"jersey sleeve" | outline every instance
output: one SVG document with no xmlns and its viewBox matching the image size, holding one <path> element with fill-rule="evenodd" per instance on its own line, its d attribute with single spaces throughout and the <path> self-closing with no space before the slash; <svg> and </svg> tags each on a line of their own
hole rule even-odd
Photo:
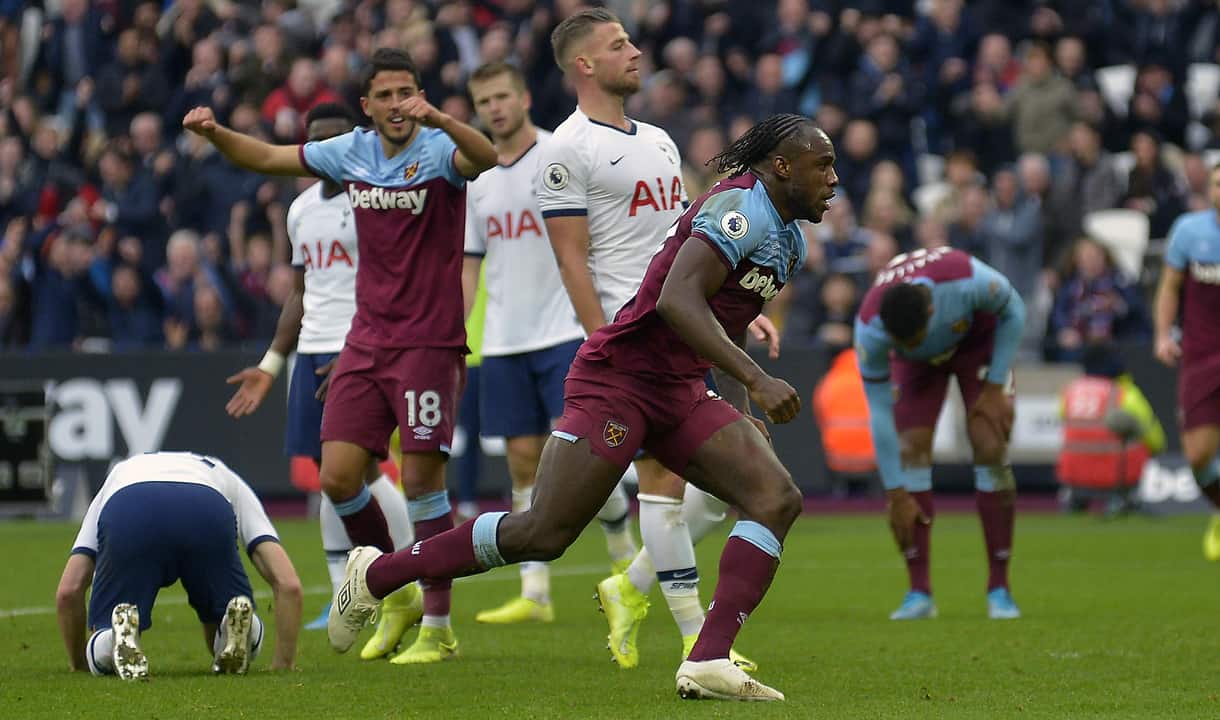
<svg viewBox="0 0 1220 720">
<path fill-rule="evenodd" d="M 296 268 L 300 268 L 304 266 L 304 259 L 300 245 L 297 241 L 298 229 L 302 214 L 301 209 L 301 196 L 298 196 L 292 203 L 289 208 L 286 218 L 286 229 L 290 241 L 291 253 L 291 265 Z"/>
<path fill-rule="evenodd" d="M 576 143 L 553 140 L 541 146 L 540 170 L 536 180 L 537 197 L 543 218 L 574 216 L 586 216 L 588 212 L 587 190 L 589 181 L 590 169 L 584 154 Z"/>
<path fill-rule="evenodd" d="M 456 144 L 449 135 L 441 131 L 437 131 L 436 150 L 440 155 L 438 159 L 444 178 L 457 188 L 464 188 L 468 179 L 461 174 L 456 165 L 456 155 L 458 151 Z"/>
<path fill-rule="evenodd" d="M 967 292 L 974 309 L 995 314 L 998 320 L 992 356 L 987 373 L 986 382 L 1002 385 L 1006 382 L 1024 330 L 1025 320 L 1025 307 L 1023 299 L 1014 291 L 1006 277 L 979 260 L 971 258 L 972 270 Z"/>
<path fill-rule="evenodd" d="M 708 196 L 691 222 L 691 235 L 700 237 L 716 250 L 727 267 L 733 269 L 767 240 L 771 220 L 753 208 L 749 202 L 750 194 L 747 190 L 731 189 Z"/>
<path fill-rule="evenodd" d="M 479 222 L 475 207 L 475 202 L 470 192 L 468 191 L 465 214 L 464 247 L 464 254 L 472 256 L 484 256 L 486 252 L 486 240 L 484 236 L 486 229 L 486 223 Z"/>
<path fill-rule="evenodd" d="M 1179 271 L 1184 270 L 1189 262 L 1189 232 L 1184 221 L 1184 216 L 1175 221 L 1169 232 L 1168 242 L 1165 255 L 1165 263 Z"/>
<path fill-rule="evenodd" d="M 98 523 L 102 502 L 102 493 L 99 491 L 90 504 L 72 547 L 71 554 L 83 554 L 96 559 L 98 547 Z"/>
<path fill-rule="evenodd" d="M 359 129 L 325 140 L 308 142 L 300 146 L 300 156 L 302 163 L 309 172 L 321 178 L 341 183 L 345 180 L 344 163 L 345 158 L 354 146 Z"/>
<path fill-rule="evenodd" d="M 223 474 L 225 482 L 221 485 L 229 490 L 226 494 L 233 508 L 237 521 L 238 538 L 249 555 L 261 542 L 272 541 L 279 542 L 278 534 L 254 492 L 242 478 L 217 459 L 209 458 L 214 465 L 213 472 Z"/>
<path fill-rule="evenodd" d="M 869 410 L 869 426 L 879 473 L 886 490 L 903 487 L 903 476 L 901 471 L 900 448 L 893 412 L 895 401 L 889 366 L 889 346 L 882 331 L 865 323 L 858 316 L 855 325 L 855 349 Z"/>
</svg>

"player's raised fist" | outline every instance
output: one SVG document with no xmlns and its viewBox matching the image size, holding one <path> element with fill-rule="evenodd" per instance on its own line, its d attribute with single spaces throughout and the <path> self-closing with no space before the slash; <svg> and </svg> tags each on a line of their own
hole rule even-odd
<svg viewBox="0 0 1220 720">
<path fill-rule="evenodd" d="M 188 130 L 194 132 L 203 136 L 208 137 L 214 132 L 217 126 L 213 112 L 210 107 L 200 106 L 192 109 L 187 113 L 183 120 L 183 127 Z"/>
<path fill-rule="evenodd" d="M 444 116 L 438 109 L 421 96 L 417 95 L 405 100 L 400 107 L 401 112 L 409 119 L 427 127 L 436 127 L 441 123 Z"/>
<path fill-rule="evenodd" d="M 801 406 L 801 400 L 794 388 L 784 381 L 764 374 L 749 390 L 752 401 L 760 407 L 771 422 L 783 424 L 791 421 L 799 413 Z"/>
</svg>

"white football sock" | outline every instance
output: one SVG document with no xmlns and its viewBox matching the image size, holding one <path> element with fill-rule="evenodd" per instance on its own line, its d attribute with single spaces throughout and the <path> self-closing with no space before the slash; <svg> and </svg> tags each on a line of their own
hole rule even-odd
<svg viewBox="0 0 1220 720">
<path fill-rule="evenodd" d="M 450 615 L 446 614 L 447 615 L 425 615 L 422 617 L 421 624 L 422 627 L 427 627 L 446 628 L 450 627 Z"/>
<path fill-rule="evenodd" d="M 687 483 L 684 491 L 682 517 L 688 527 L 691 540 L 693 544 L 697 544 L 725 519 L 728 504 L 716 497 L 697 488 L 693 484 Z"/>
<path fill-rule="evenodd" d="M 638 549 L 629 527 L 629 500 L 621 482 L 614 489 L 597 515 L 606 537 L 608 552 L 612 560 L 616 562 L 634 557 Z"/>
<path fill-rule="evenodd" d="M 641 536 L 651 558 L 664 596 L 683 637 L 698 633 L 703 621 L 703 614 L 698 595 L 698 574 L 693 546 L 688 528 L 682 517 L 682 501 L 664 496 L 639 493 Z"/>
<path fill-rule="evenodd" d="M 264 625 L 259 616 L 255 613 L 251 619 L 251 624 L 249 636 L 249 662 L 252 663 L 258 655 L 264 638 Z M 214 636 L 213 643 L 213 653 L 217 654 L 223 649 L 227 638 L 226 626 L 222 619 Z"/>
<path fill-rule="evenodd" d="M 520 564 L 520 574 L 522 585 L 522 596 L 544 605 L 550 603 L 550 577 L 548 564 L 544 562 L 528 561 Z M 512 513 L 522 513 L 530 508 L 532 500 L 533 486 L 512 490 Z"/>
<path fill-rule="evenodd" d="M 410 546 L 415 542 L 414 528 L 409 516 L 408 505 L 404 494 L 399 487 L 392 482 L 388 476 L 382 474 L 378 479 L 369 485 L 370 491 L 380 506 L 385 519 L 396 551 Z"/>
<path fill-rule="evenodd" d="M 347 555 L 353 546 L 345 527 L 331 500 L 325 493 L 320 493 L 319 520 L 323 548 L 325 553 L 328 572 L 332 586 L 332 596 L 337 593 L 345 578 L 345 570 Z"/>
<path fill-rule="evenodd" d="M 86 643 L 86 655 L 88 668 L 93 675 L 110 675 L 115 673 L 113 662 L 113 655 L 115 639 L 113 628 L 105 628 L 94 633 Z"/>
</svg>

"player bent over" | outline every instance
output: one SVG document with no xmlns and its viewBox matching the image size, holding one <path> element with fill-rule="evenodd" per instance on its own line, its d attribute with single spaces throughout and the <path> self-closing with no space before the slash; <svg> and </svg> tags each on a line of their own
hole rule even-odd
<svg viewBox="0 0 1220 720">
<path fill-rule="evenodd" d="M 244 674 L 260 651 L 265 626 L 255 611 L 250 584 L 237 551 L 235 539 L 245 548 L 259 574 L 271 585 L 276 628 L 276 644 L 271 669 L 292 669 L 301 621 L 302 587 L 293 566 L 256 495 L 242 479 L 216 458 L 184 452 L 160 452 L 139 455 L 116 464 L 90 505 L 66 565 L 56 595 L 57 619 L 71 668 L 99 675 L 115 674 L 124 679 L 148 679 L 149 663 L 140 645 L 140 634 L 152 626 L 152 611 L 159 590 L 180 579 L 203 628 L 215 673 Z M 88 616 L 84 600 L 90 586 Z"/>
<path fill-rule="evenodd" d="M 968 433 L 973 450 L 977 509 L 981 520 L 989 566 L 987 589 L 988 614 L 995 620 L 1021 616 L 1009 590 L 1007 573 L 1013 538 L 1015 485 L 1006 450 L 1013 419 L 1011 364 L 1020 340 L 1025 317 L 1024 303 L 1003 275 L 964 252 L 945 247 L 896 256 L 880 274 L 862 302 L 855 326 L 856 348 L 870 411 L 870 427 L 883 483 L 886 488 L 891 529 L 907 564 L 911 588 L 890 619 L 901 620 L 936 617 L 929 578 L 930 532 L 934 512 L 931 488 L 931 457 L 934 428 L 945 398 L 950 376 L 955 377 L 968 412 Z"/>
<path fill-rule="evenodd" d="M 765 374 L 742 349 L 748 325 L 805 259 L 807 250 L 797 219 L 821 220 L 837 183 L 832 142 L 813 122 L 799 115 L 776 115 L 755 126 L 718 158 L 720 169 L 733 171 L 733 177 L 716 185 L 683 214 L 652 261 L 641 288 L 611 324 L 594 333 L 582 347 L 565 384 L 565 413 L 545 445 L 532 507 L 523 513 L 485 513 L 460 527 L 421 542 L 408 551 L 384 554 L 374 548 L 357 548 L 349 558 L 347 581 L 334 600 L 337 613 L 328 629 L 332 646 L 344 652 L 384 597 L 414 579 L 471 575 L 507 563 L 558 558 L 593 518 L 638 450 L 644 449 L 696 485 L 736 506 L 742 515 L 724 547 L 713 603 L 692 650 L 675 677 L 682 697 L 781 701 L 783 694 L 752 679 L 729 659 L 729 651 L 742 625 L 764 596 L 778 567 L 783 539 L 801 510 L 801 495 L 768 442 L 764 423 L 748 415 L 748 399 L 758 404 L 773 422 L 789 422 L 800 409 L 799 395 L 788 383 Z M 738 382 L 738 387 L 722 388 L 732 403 L 708 396 L 703 377 L 714 364 Z"/>
</svg>

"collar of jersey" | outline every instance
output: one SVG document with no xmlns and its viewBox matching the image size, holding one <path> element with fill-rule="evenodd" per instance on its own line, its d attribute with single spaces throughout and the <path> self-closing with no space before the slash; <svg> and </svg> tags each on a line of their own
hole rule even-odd
<svg viewBox="0 0 1220 720">
<path fill-rule="evenodd" d="M 608 128 L 627 135 L 635 135 L 638 130 L 638 126 L 634 121 L 629 118 L 627 118 L 630 125 L 630 130 L 624 130 L 621 128 L 614 125 L 595 120 L 586 115 L 587 120 L 592 124 Z"/>
<path fill-rule="evenodd" d="M 751 191 L 761 193 L 764 201 L 776 226 L 781 229 L 788 229 L 788 224 L 784 223 L 773 203 L 767 191 L 765 183 L 755 174 L 751 171 L 749 171 L 754 180 Z"/>
</svg>

